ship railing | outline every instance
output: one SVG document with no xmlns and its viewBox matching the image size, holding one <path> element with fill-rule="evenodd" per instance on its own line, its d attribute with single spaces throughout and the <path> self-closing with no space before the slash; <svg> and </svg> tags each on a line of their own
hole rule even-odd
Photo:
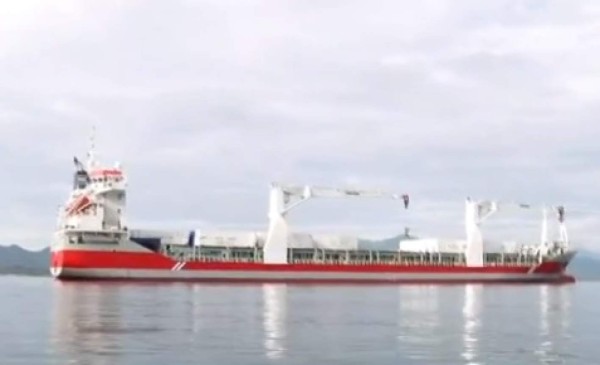
<svg viewBox="0 0 600 365">
<path fill-rule="evenodd" d="M 290 264 L 320 264 L 353 265 L 365 266 L 372 265 L 407 266 L 421 266 L 426 265 L 433 266 L 450 267 L 465 266 L 464 256 L 457 254 L 448 254 L 434 253 L 429 255 L 425 255 L 418 253 L 399 253 L 394 256 L 389 254 L 382 256 L 376 253 L 368 258 L 363 258 L 355 259 L 349 258 L 349 255 L 340 255 L 336 257 L 315 258 L 301 257 L 296 258 L 292 257 L 288 260 Z M 170 257 L 188 261 L 211 262 L 262 262 L 262 258 L 258 253 L 253 256 L 244 256 L 226 255 L 220 256 L 218 251 L 207 254 L 195 251 L 179 249 L 173 250 L 162 249 Z M 539 262 L 539 257 L 534 255 L 514 254 L 515 255 L 508 254 L 500 256 L 488 256 L 484 262 L 484 266 L 505 266 L 516 267 L 529 266 Z"/>
</svg>

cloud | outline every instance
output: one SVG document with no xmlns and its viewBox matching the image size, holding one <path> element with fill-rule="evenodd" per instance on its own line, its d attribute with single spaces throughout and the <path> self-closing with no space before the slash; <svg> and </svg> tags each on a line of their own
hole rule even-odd
<svg viewBox="0 0 600 365">
<path fill-rule="evenodd" d="M 0 183 L 6 197 L 0 222 L 0 239 L 36 247 L 47 245 L 54 227 L 56 209 L 69 192 L 72 154 L 85 154 L 92 125 L 97 125 L 99 155 L 108 162 L 121 160 L 129 175 L 129 220 L 143 225 L 191 228 L 195 225 L 265 226 L 269 182 L 274 180 L 332 185 L 357 185 L 409 192 L 413 198 L 414 215 L 400 214 L 386 203 L 314 202 L 293 213 L 297 227 L 327 230 L 401 231 L 407 223 L 424 234 L 462 235 L 463 200 L 466 196 L 547 203 L 558 202 L 588 212 L 573 216 L 573 237 L 587 237 L 578 244 L 593 248 L 595 209 L 599 199 L 594 194 L 598 171 L 598 100 L 600 13 L 595 2 L 523 1 L 426 1 L 417 3 L 332 1 L 315 6 L 306 2 L 160 1 L 68 1 L 56 2 L 0 2 L 0 162 L 8 175 Z"/>
</svg>

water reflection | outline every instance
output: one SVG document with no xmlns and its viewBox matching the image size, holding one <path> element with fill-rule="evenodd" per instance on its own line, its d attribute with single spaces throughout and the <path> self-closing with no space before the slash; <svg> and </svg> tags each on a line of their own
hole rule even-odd
<svg viewBox="0 0 600 365">
<path fill-rule="evenodd" d="M 440 294 L 440 287 L 435 285 L 418 285 L 414 286 L 400 286 L 398 293 L 398 333 L 397 337 L 402 355 L 412 360 L 421 360 L 426 359 L 431 356 L 431 349 L 436 348 L 440 341 L 440 337 L 435 335 L 439 333 L 440 323 Z"/>
<path fill-rule="evenodd" d="M 464 289 L 463 320 L 463 349 L 462 358 L 467 361 L 467 364 L 478 364 L 476 361 L 478 354 L 478 339 L 480 324 L 481 299 L 482 289 L 480 285 L 467 284 Z"/>
<path fill-rule="evenodd" d="M 539 287 L 538 292 L 540 320 L 539 325 L 539 344 L 535 354 L 543 363 L 549 363 L 561 361 L 560 346 L 566 334 L 570 325 L 568 311 L 570 304 L 570 297 L 568 294 L 568 287 L 564 286 L 558 286 L 544 285 Z"/>
<path fill-rule="evenodd" d="M 536 353 L 542 361 L 550 360 L 551 354 L 553 350 L 553 339 L 551 335 L 551 331 L 548 313 L 549 311 L 549 303 L 548 292 L 549 288 L 546 284 L 539 287 L 539 295 L 540 331 L 540 344 Z"/>
<path fill-rule="evenodd" d="M 190 312 L 191 310 L 190 317 L 192 322 L 191 325 L 191 330 L 194 334 L 198 334 L 201 332 L 202 318 L 202 293 L 200 285 L 191 285 L 191 293 L 189 293 L 192 297 L 190 305 L 191 307 Z"/>
<path fill-rule="evenodd" d="M 286 326 L 285 328 L 286 313 L 287 288 L 285 284 L 265 284 L 262 286 L 264 307 L 263 314 L 264 346 L 267 358 L 278 359 L 283 357 L 285 349 L 284 344 L 284 339 L 286 335 Z"/>
<path fill-rule="evenodd" d="M 85 285 L 77 283 L 68 283 L 56 282 L 53 298 L 53 321 L 51 342 L 60 355 L 65 356 L 71 364 L 88 364 L 93 360 L 93 364 L 114 364 L 120 346 L 113 334 L 123 331 L 121 324 L 121 306 L 118 286 L 107 289 L 96 285 Z"/>
<path fill-rule="evenodd" d="M 572 290 L 572 286 L 561 285 L 556 288 L 558 293 L 558 299 L 557 299 L 560 304 L 560 316 L 561 332 L 563 336 L 567 336 L 569 332 L 571 325 L 571 318 L 569 314 L 571 305 L 571 295 L 570 291 Z"/>
<path fill-rule="evenodd" d="M 292 360 L 297 353 L 307 359 L 317 359 L 325 355 L 365 362 L 369 359 L 414 363 L 431 364 L 526 363 L 559 363 L 572 354 L 574 343 L 568 336 L 582 330 L 575 321 L 571 324 L 571 287 L 546 285 L 520 287 L 475 285 L 410 285 L 383 288 L 345 287 L 333 289 L 315 287 L 310 289 L 286 284 L 242 285 L 160 285 L 153 286 L 117 284 L 71 283 L 56 282 L 53 291 L 51 341 L 51 355 L 63 364 L 161 364 L 171 361 L 179 363 L 264 363 L 266 359 L 282 362 Z M 581 304 L 573 299 L 573 305 Z"/>
<path fill-rule="evenodd" d="M 540 316 L 540 332 L 542 336 L 547 336 L 549 333 L 549 322 L 548 317 L 549 307 L 548 292 L 549 288 L 548 285 L 543 285 L 539 287 L 539 300 L 540 310 L 539 308 Z"/>
</svg>

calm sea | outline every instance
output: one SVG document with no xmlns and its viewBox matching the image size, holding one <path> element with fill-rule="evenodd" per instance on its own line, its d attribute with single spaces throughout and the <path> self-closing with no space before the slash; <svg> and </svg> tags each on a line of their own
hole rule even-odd
<svg viewBox="0 0 600 365">
<path fill-rule="evenodd" d="M 128 364 L 132 365 L 227 364 L 468 364 L 576 364 L 588 365 L 600 363 L 600 283 L 584 282 L 568 285 L 446 285 L 322 286 L 271 284 L 233 285 L 181 284 L 63 283 L 43 277 L 0 277 L 1 308 L 0 315 L 0 364 Z"/>
</svg>

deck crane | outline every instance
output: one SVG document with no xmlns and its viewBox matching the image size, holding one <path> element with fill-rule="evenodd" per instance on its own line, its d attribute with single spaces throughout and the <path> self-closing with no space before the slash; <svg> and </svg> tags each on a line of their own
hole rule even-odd
<svg viewBox="0 0 600 365">
<path fill-rule="evenodd" d="M 272 183 L 270 190 L 269 213 L 269 227 L 266 240 L 264 247 L 264 263 L 273 264 L 282 264 L 287 263 L 287 245 L 289 233 L 288 223 L 286 219 L 288 213 L 293 209 L 305 202 L 313 198 L 385 198 L 403 201 L 405 209 L 409 206 L 409 196 L 406 194 L 399 194 L 387 192 L 379 190 L 369 190 L 325 187 L 305 185 L 305 186 Z"/>
<path fill-rule="evenodd" d="M 566 251 L 569 244 L 566 226 L 564 220 L 565 214 L 565 210 L 563 206 L 533 206 L 529 204 L 512 202 L 504 202 L 492 200 L 485 200 L 477 201 L 467 198 L 466 202 L 465 225 L 467 242 L 465 256 L 467 266 L 478 267 L 483 266 L 483 239 L 481 229 L 481 224 L 495 213 L 502 209 L 540 209 L 542 212 L 542 218 L 541 241 L 539 247 L 543 254 L 547 253 L 550 248 L 550 243 L 548 237 L 548 210 L 551 209 L 557 213 L 557 218 L 559 226 L 560 244 L 560 248 Z"/>
</svg>

